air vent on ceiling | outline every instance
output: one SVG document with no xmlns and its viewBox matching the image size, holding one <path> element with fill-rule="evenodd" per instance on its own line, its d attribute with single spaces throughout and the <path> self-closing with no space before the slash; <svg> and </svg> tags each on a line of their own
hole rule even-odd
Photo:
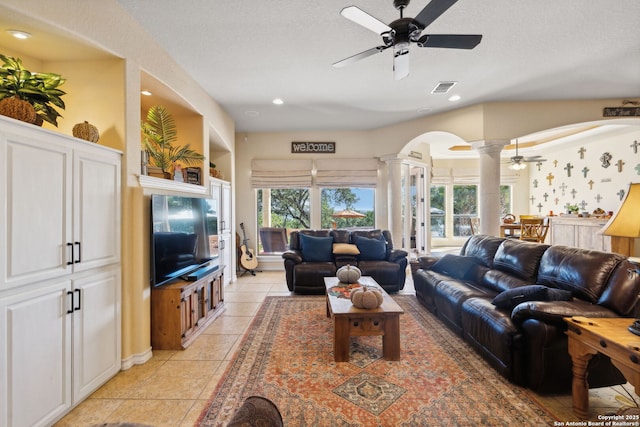
<svg viewBox="0 0 640 427">
<path fill-rule="evenodd" d="M 437 86 L 430 92 L 433 94 L 444 94 L 450 91 L 451 89 L 457 82 L 453 81 L 442 81 L 437 84 Z"/>
</svg>

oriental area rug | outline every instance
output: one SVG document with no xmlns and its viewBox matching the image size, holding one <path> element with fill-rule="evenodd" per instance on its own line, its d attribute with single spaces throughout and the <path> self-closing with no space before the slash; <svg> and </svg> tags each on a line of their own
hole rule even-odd
<svg viewBox="0 0 640 427">
<path fill-rule="evenodd" d="M 286 426 L 476 426 L 552 426 L 556 420 L 538 404 L 526 390 L 510 383 L 498 374 L 460 338 L 446 328 L 411 295 L 392 296 L 406 312 L 400 316 L 401 344 L 401 361 L 387 361 L 382 358 L 382 337 L 350 337 L 350 362 L 333 362 L 333 323 L 326 315 L 326 299 L 322 296 L 305 296 L 267 297 L 246 334 L 240 347 L 198 421 L 198 426 L 225 426 L 247 397 L 256 395 L 265 397 L 277 405 Z"/>
</svg>

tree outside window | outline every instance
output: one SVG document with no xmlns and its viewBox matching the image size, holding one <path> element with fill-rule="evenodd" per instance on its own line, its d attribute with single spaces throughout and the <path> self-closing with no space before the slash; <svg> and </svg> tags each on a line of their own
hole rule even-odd
<svg viewBox="0 0 640 427">
<path fill-rule="evenodd" d="M 321 190 L 321 227 L 326 229 L 333 228 L 373 228 L 375 225 L 375 208 L 374 199 L 375 189 L 371 188 L 326 188 Z M 342 216 L 334 216 L 345 211 L 351 211 Z M 355 214 L 363 215 L 357 217 Z"/>
</svg>

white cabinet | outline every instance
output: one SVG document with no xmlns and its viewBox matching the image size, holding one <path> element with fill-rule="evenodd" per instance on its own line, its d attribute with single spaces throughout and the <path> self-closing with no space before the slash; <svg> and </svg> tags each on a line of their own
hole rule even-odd
<svg viewBox="0 0 640 427">
<path fill-rule="evenodd" d="M 47 425 L 65 413 L 71 405 L 71 316 L 66 313 L 70 306 L 71 280 L 60 280 L 26 292 L 19 293 L 7 298 L 0 298 L 0 397 L 0 425 L 10 427 Z"/>
<path fill-rule="evenodd" d="M 74 304 L 73 311 L 73 404 L 78 403 L 119 371 L 121 359 L 120 269 L 109 269 L 73 281 Z"/>
<path fill-rule="evenodd" d="M 63 279 L 0 299 L 0 375 L 3 379 L 0 407 L 0 425 L 11 427 L 49 425 L 86 397 L 120 370 L 121 349 L 120 342 L 120 270 L 115 268 L 75 280 Z"/>
<path fill-rule="evenodd" d="M 234 243 L 231 238 L 232 215 L 231 214 L 231 187 L 230 183 L 222 180 L 210 178 L 211 198 L 218 211 L 218 236 L 219 264 L 224 266 L 223 278 L 224 282 L 223 285 L 227 285 L 231 280 L 231 276 L 234 271 L 232 266 L 233 264 Z"/>
<path fill-rule="evenodd" d="M 3 245 L 3 254 L 0 258 L 0 291 L 46 279 L 120 262 L 120 153 L 36 128 L 30 129 L 0 120 L 0 142 L 2 149 L 0 168 L 5 185 L 0 188 L 0 198 L 4 203 L 0 240 Z"/>
<path fill-rule="evenodd" d="M 598 233 L 606 223 L 607 221 L 602 219 L 592 218 L 564 217 L 552 217 L 550 223 L 550 243 L 553 245 L 561 245 L 572 246 L 584 249 L 611 252 L 611 238 Z"/>
<path fill-rule="evenodd" d="M 117 372 L 121 364 L 120 262 L 121 156 L 117 151 L 0 116 L 0 173 L 3 184 L 0 188 L 0 241 L 2 245 L 0 256 L 0 425 L 9 427 L 50 425 Z"/>
</svg>

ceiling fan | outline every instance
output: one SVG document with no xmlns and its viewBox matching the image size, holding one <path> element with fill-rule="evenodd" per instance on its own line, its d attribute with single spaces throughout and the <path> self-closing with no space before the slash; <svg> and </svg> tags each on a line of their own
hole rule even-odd
<svg viewBox="0 0 640 427">
<path fill-rule="evenodd" d="M 412 42 L 421 47 L 429 47 L 463 49 L 473 49 L 481 42 L 482 35 L 441 34 L 435 35 L 424 35 L 420 33 L 459 0 L 431 0 L 415 18 L 403 17 L 403 11 L 408 5 L 411 0 L 393 0 L 394 7 L 400 11 L 400 18 L 392 22 L 388 25 L 355 6 L 346 7 L 340 12 L 342 16 L 382 36 L 383 44 L 334 63 L 333 67 L 343 67 L 393 47 L 394 57 L 393 67 L 395 80 L 399 80 L 409 75 L 409 47 Z"/>
<path fill-rule="evenodd" d="M 516 155 L 511 157 L 509 163 L 510 163 L 509 168 L 513 170 L 521 170 L 526 168 L 526 163 L 539 162 L 543 162 L 547 160 L 543 158 L 539 155 L 526 157 L 519 155 L 518 148 L 519 148 L 518 144 L 518 140 L 516 138 L 515 147 L 516 151 Z"/>
</svg>

